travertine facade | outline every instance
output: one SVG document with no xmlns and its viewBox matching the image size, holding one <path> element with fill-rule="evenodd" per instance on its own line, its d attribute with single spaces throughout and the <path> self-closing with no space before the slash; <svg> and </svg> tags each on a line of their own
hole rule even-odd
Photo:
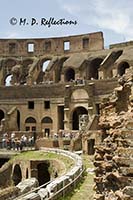
<svg viewBox="0 0 133 200">
<path fill-rule="evenodd" d="M 94 146 L 95 142 L 100 142 L 99 135 L 97 138 L 97 117 L 100 113 L 100 106 L 102 99 L 109 95 L 117 85 L 117 79 L 124 74 L 128 68 L 132 68 L 133 64 L 132 54 L 133 50 L 132 42 L 130 42 L 118 45 L 112 45 L 110 49 L 104 49 L 104 41 L 102 32 L 59 38 L 35 39 L 1 39 L 0 42 L 0 118 L 1 124 L 0 129 L 1 135 L 5 132 L 20 131 L 19 134 L 25 131 L 35 133 L 41 136 L 56 134 L 60 130 L 64 130 L 68 132 L 72 130 L 79 130 L 79 119 L 83 115 L 88 115 L 89 123 L 85 131 L 86 135 L 83 139 L 83 148 L 84 152 L 88 153 L 88 144 Z M 11 86 L 7 86 L 10 79 Z M 95 130 L 95 132 L 87 132 L 91 130 Z M 92 138 L 92 142 L 88 140 Z"/>
</svg>

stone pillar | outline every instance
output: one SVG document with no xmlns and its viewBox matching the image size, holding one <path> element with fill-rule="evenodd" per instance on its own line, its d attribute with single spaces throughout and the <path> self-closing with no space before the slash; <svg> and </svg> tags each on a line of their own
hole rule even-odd
<svg viewBox="0 0 133 200">
<path fill-rule="evenodd" d="M 113 77 L 117 77 L 117 69 L 113 69 Z"/>
<path fill-rule="evenodd" d="M 28 84 L 26 85 L 32 85 L 33 83 L 32 79 L 32 75 L 28 75 L 26 83 Z"/>
<path fill-rule="evenodd" d="M 69 130 L 70 129 L 69 124 L 69 108 L 64 108 L 64 130 Z"/>
<path fill-rule="evenodd" d="M 65 82 L 65 79 L 64 74 L 61 74 L 61 82 Z"/>
<path fill-rule="evenodd" d="M 100 71 L 98 72 L 99 76 L 98 74 L 99 79 L 104 79 L 104 75 L 103 71 Z"/>
</svg>

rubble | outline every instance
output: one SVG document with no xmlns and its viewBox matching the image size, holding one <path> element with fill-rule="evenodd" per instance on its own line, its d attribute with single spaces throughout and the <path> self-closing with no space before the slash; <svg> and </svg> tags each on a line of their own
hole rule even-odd
<svg viewBox="0 0 133 200">
<path fill-rule="evenodd" d="M 104 99 L 103 103 L 101 106 L 101 114 L 99 124 L 101 130 L 104 138 L 101 144 L 95 147 L 95 159 L 94 164 L 96 168 L 95 171 L 95 189 L 96 193 L 94 197 L 95 200 L 129 200 L 133 199 L 133 99 L 132 101 L 133 93 L 133 74 L 132 69 L 127 71 L 127 72 L 119 81 L 120 87 L 117 87 L 113 93 L 109 98 Z"/>
</svg>

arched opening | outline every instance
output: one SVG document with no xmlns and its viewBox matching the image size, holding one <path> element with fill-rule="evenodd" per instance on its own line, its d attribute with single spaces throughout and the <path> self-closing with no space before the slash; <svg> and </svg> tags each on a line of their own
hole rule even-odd
<svg viewBox="0 0 133 200">
<path fill-rule="evenodd" d="M 49 81 L 52 79 L 50 77 L 46 77 L 49 75 L 45 72 L 47 72 L 49 64 L 50 64 L 51 60 L 49 59 L 44 59 L 46 60 L 42 60 L 41 63 L 38 76 L 37 81 L 37 83 L 41 83 L 47 81 L 47 80 Z"/>
<path fill-rule="evenodd" d="M 68 68 L 65 73 L 65 81 L 68 82 L 74 80 L 75 80 L 75 73 L 74 69 L 70 68 Z"/>
<path fill-rule="evenodd" d="M 119 64 L 118 69 L 118 73 L 121 77 L 124 73 L 125 75 L 126 69 L 130 67 L 128 63 L 127 62 L 123 62 Z"/>
<path fill-rule="evenodd" d="M 33 60 L 32 59 L 28 59 L 22 60 L 22 59 L 21 57 L 21 61 L 23 68 L 23 72 L 21 78 L 21 84 L 25 84 L 27 80 L 26 79 L 28 75 L 30 67 L 30 65 L 34 64 L 33 63 Z"/>
<path fill-rule="evenodd" d="M 100 65 L 103 60 L 104 59 L 99 58 L 95 58 L 97 59 L 92 60 L 89 66 L 88 71 L 88 79 L 99 79 L 99 75 L 98 70 L 100 67 Z"/>
<path fill-rule="evenodd" d="M 72 129 L 75 130 L 79 130 L 79 118 L 81 115 L 88 114 L 88 110 L 87 112 L 86 108 L 82 107 L 77 107 L 74 111 L 72 115 Z"/>
<path fill-rule="evenodd" d="M 35 118 L 31 117 L 28 117 L 25 121 L 25 123 L 36 123 L 36 122 Z"/>
<path fill-rule="evenodd" d="M 65 57 L 61 58 L 58 62 L 58 66 L 55 71 L 55 81 L 57 84 L 60 80 L 61 82 L 61 76 L 62 72 L 63 64 L 68 58 L 69 57 Z"/>
<path fill-rule="evenodd" d="M 6 71 L 10 71 L 12 67 L 16 65 L 17 63 L 17 61 L 11 58 L 7 59 L 5 62 L 4 60 L 4 64 Z"/>
<path fill-rule="evenodd" d="M 12 67 L 14 67 L 17 63 L 17 61 L 13 59 L 10 58 L 6 60 L 5 59 L 3 65 L 4 69 L 3 84 L 3 85 L 8 86 L 12 85 L 11 84 L 10 81 L 12 77 L 11 73 Z"/>
<path fill-rule="evenodd" d="M 5 80 L 4 83 L 5 86 L 11 86 L 11 83 L 12 75 L 8 75 Z"/>
<path fill-rule="evenodd" d="M 49 117 L 44 117 L 41 122 L 43 133 L 44 131 L 44 136 L 49 137 L 51 129 L 53 128 L 53 120 Z"/>
<path fill-rule="evenodd" d="M 33 132 L 34 142 L 36 139 L 36 119 L 32 117 L 28 117 L 25 121 L 25 130 L 28 131 Z"/>
<path fill-rule="evenodd" d="M 20 166 L 17 164 L 16 164 L 14 168 L 13 175 L 13 177 L 12 177 L 15 187 L 20 181 L 21 183 L 22 178 L 22 174 Z"/>
<path fill-rule="evenodd" d="M 52 119 L 49 117 L 44 117 L 41 122 L 42 123 L 53 123 Z"/>
<path fill-rule="evenodd" d="M 17 111 L 17 122 L 18 130 L 20 130 L 20 113 L 18 109 Z"/>
<path fill-rule="evenodd" d="M 38 177 L 39 186 L 40 186 L 50 181 L 50 174 L 48 170 L 49 166 L 50 166 L 49 162 L 44 162 L 46 163 L 41 163 L 37 165 Z"/>
<path fill-rule="evenodd" d="M 1 109 L 0 112 L 0 123 L 1 125 L 1 120 L 5 117 L 4 113 Z"/>
<path fill-rule="evenodd" d="M 48 61 L 43 62 L 42 67 L 42 71 L 45 72 L 51 60 L 46 60 Z"/>
</svg>

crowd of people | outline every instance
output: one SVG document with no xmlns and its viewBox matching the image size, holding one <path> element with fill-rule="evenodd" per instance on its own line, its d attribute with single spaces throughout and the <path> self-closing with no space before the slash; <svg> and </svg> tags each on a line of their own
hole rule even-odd
<svg viewBox="0 0 133 200">
<path fill-rule="evenodd" d="M 24 133 L 20 138 L 16 137 L 15 133 L 13 131 L 10 135 L 10 137 L 8 133 L 4 133 L 2 138 L 1 141 L 1 148 L 12 150 L 23 150 L 24 147 L 30 147 L 34 146 L 34 137 L 32 136 L 27 137 Z"/>
<path fill-rule="evenodd" d="M 59 130 L 58 133 L 53 132 L 53 134 L 51 130 L 51 137 L 55 139 L 61 138 L 64 139 L 72 139 L 78 136 L 78 132 L 75 133 L 71 131 Z"/>
<path fill-rule="evenodd" d="M 0 148 L 11 150 L 22 150 L 26 147 L 34 147 L 35 141 L 35 140 L 40 138 L 40 136 L 39 135 L 36 139 L 35 134 L 34 134 L 27 136 L 26 134 L 22 134 L 24 135 L 18 137 L 18 135 L 16 136 L 15 132 L 10 133 L 12 134 L 5 133 L 3 134 L 1 139 L 0 142 Z M 59 138 L 66 139 L 70 139 L 70 140 L 75 138 L 78 137 L 78 133 L 73 132 L 71 131 L 59 130 L 56 134 L 54 130 L 51 130 L 50 133 L 43 133 L 43 137 L 51 138 L 52 139 L 56 139 L 58 140 Z"/>
</svg>

